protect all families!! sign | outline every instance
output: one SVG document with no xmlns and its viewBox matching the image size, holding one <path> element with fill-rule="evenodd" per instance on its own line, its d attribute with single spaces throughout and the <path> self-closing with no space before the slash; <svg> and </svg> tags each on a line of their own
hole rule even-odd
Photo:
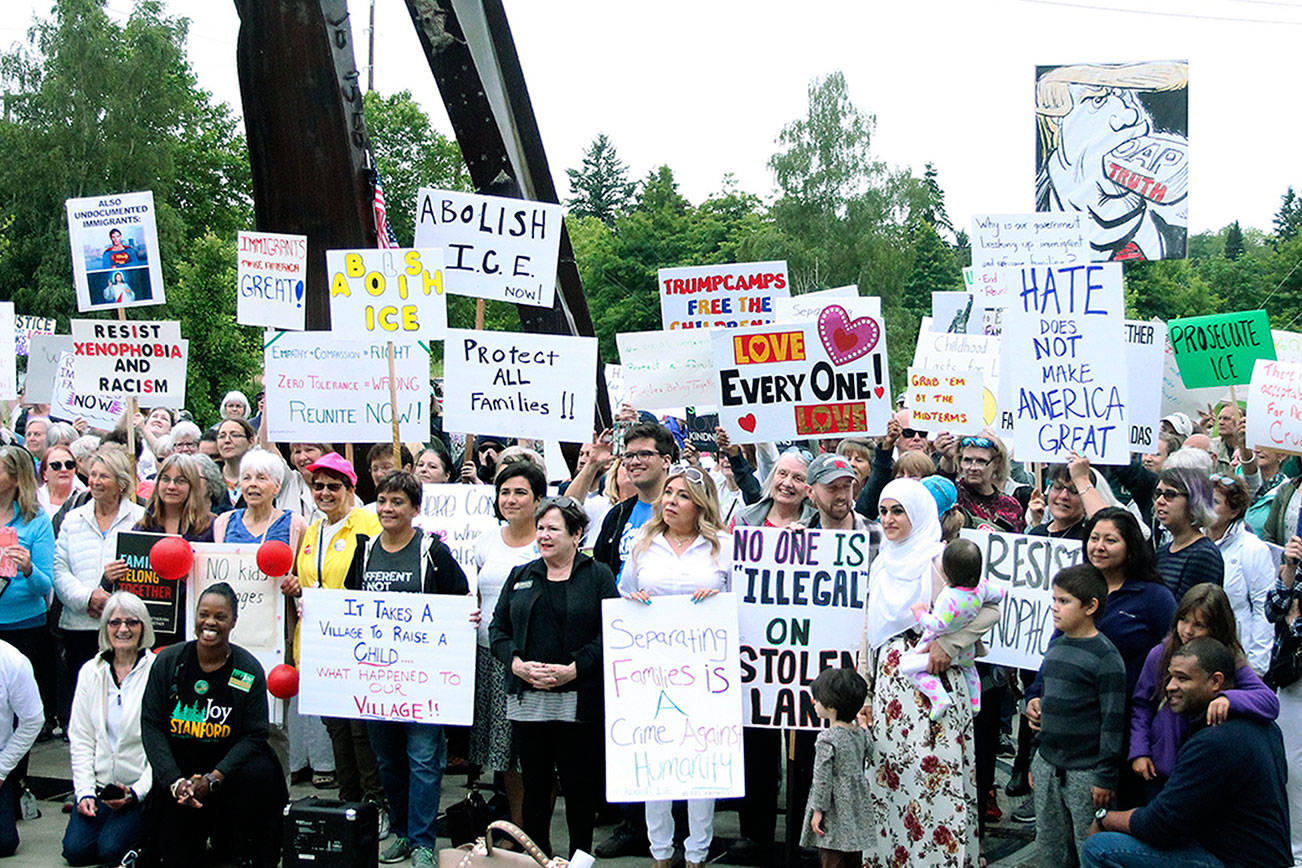
<svg viewBox="0 0 1302 868">
<path fill-rule="evenodd" d="M 786 261 L 767 262 L 658 269 L 663 328 L 736 328 L 772 322 L 775 318 L 773 299 L 789 297 L 789 282 Z"/>
<path fill-rule="evenodd" d="M 739 526 L 734 530 L 732 588 L 742 595 L 739 616 L 741 635 L 741 680 L 746 693 L 746 726 L 767 728 L 820 729 L 823 724 L 815 712 L 809 686 L 824 668 L 855 667 L 862 639 L 871 555 L 877 544 L 869 531 L 804 531 Z"/>
<path fill-rule="evenodd" d="M 733 433 L 735 442 L 777 441 L 848 434 L 884 435 L 891 411 L 886 346 L 882 320 L 866 316 L 851 320 L 844 308 L 834 304 L 824 309 L 817 322 L 711 332 L 711 343 L 718 388 L 718 409 L 722 425 Z"/>
</svg>

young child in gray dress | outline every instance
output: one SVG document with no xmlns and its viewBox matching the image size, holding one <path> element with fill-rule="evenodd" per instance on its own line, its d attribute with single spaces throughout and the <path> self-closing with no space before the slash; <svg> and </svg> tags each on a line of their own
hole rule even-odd
<svg viewBox="0 0 1302 868">
<path fill-rule="evenodd" d="M 871 812 L 865 766 L 870 744 L 869 732 L 857 725 L 856 715 L 863 708 L 868 686 L 854 668 L 824 669 L 810 686 L 817 714 L 830 722 L 830 727 L 820 732 L 816 740 L 813 776 L 800 843 L 801 847 L 818 847 L 822 868 L 862 868 L 862 851 L 871 846 Z"/>
</svg>

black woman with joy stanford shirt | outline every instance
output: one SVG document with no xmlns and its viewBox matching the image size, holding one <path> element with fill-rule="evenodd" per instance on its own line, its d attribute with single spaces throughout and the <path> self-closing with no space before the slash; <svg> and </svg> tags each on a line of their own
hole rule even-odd
<svg viewBox="0 0 1302 868">
<path fill-rule="evenodd" d="M 211 837 L 218 855 L 235 858 L 238 864 L 268 868 L 278 864 L 282 810 L 288 798 L 282 768 L 268 744 L 268 706 L 264 671 L 250 652 L 229 642 L 238 614 L 238 600 L 229 585 L 223 582 L 208 587 L 196 601 L 196 640 L 165 648 L 157 657 L 145 690 L 141 718 L 143 743 L 153 774 L 147 856 L 151 864 L 180 868 L 204 863 L 206 842 Z"/>
</svg>

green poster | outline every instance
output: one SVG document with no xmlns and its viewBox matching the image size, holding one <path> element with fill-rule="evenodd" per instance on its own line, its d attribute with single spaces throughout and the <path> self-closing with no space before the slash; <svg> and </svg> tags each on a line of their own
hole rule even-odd
<svg viewBox="0 0 1302 868">
<path fill-rule="evenodd" d="M 1256 359 L 1275 360 L 1276 356 L 1269 319 L 1264 309 L 1170 320 L 1169 325 L 1170 340 L 1183 384 L 1187 388 L 1197 388 L 1249 384 Z"/>
</svg>

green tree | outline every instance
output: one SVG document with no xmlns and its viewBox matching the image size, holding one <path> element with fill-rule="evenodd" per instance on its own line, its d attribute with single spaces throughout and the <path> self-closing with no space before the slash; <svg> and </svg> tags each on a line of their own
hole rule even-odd
<svg viewBox="0 0 1302 868">
<path fill-rule="evenodd" d="M 605 133 L 599 133 L 585 152 L 581 169 L 566 169 L 572 194 L 567 203 L 575 217 L 595 217 L 609 227 L 614 228 L 616 218 L 627 210 L 633 198 L 635 185 L 627 179 L 628 170 Z"/>
<path fill-rule="evenodd" d="M 1275 238 L 1279 241 L 1287 241 L 1298 235 L 1299 231 L 1302 227 L 1302 201 L 1295 193 L 1293 187 L 1289 186 L 1286 192 L 1281 198 L 1281 205 L 1274 217 L 1273 223 Z"/>
<path fill-rule="evenodd" d="M 1244 238 L 1238 219 L 1229 226 L 1226 236 L 1224 251 L 1225 258 L 1232 261 L 1239 259 L 1243 254 L 1245 249 L 1244 244 Z"/>
<path fill-rule="evenodd" d="M 931 293 L 939 291 L 962 291 L 963 287 L 953 253 L 940 237 L 936 228 L 931 223 L 922 221 L 913 230 L 913 263 L 901 297 L 903 307 L 911 313 L 918 316 L 926 315 L 931 309 Z"/>
</svg>

